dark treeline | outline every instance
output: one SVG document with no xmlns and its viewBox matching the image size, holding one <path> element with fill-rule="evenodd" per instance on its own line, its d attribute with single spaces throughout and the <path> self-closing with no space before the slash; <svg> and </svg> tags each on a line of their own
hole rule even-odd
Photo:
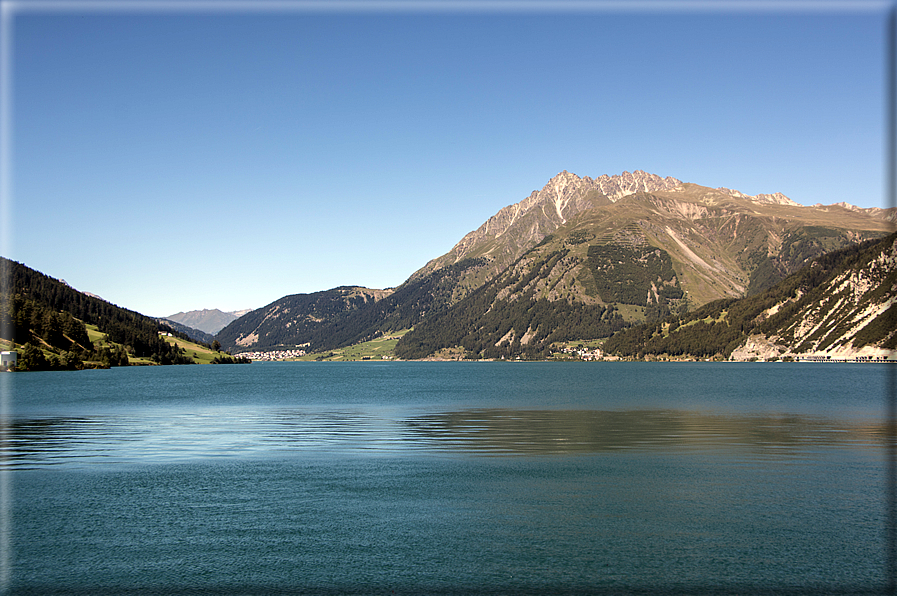
<svg viewBox="0 0 897 596">
<path fill-rule="evenodd" d="M 113 366 L 128 364 L 127 355 L 148 358 L 160 364 L 193 363 L 182 350 L 164 341 L 159 335 L 160 330 L 182 338 L 186 336 L 145 316 L 79 292 L 66 284 L 16 262 L 0 257 L 0 277 L 3 285 L 0 292 L 0 337 L 22 344 L 41 345 L 70 353 L 69 362 L 90 360 Z M 95 349 L 88 339 L 84 324 L 96 325 L 100 331 L 106 333 L 109 342 L 121 344 L 121 348 Z M 56 367 L 52 360 L 39 366 Z M 24 368 L 29 364 L 26 355 Z"/>
<path fill-rule="evenodd" d="M 809 265 L 770 288 L 756 295 L 741 299 L 725 299 L 712 302 L 684 316 L 675 316 L 659 322 L 633 327 L 620 331 L 608 339 L 604 345 L 605 352 L 621 356 L 642 358 L 648 355 L 690 356 L 702 358 L 721 357 L 727 358 L 749 335 L 761 333 L 768 336 L 781 333 L 794 323 L 802 309 L 811 304 L 829 305 L 837 301 L 826 300 L 829 289 L 826 283 L 847 270 L 861 268 L 897 239 L 897 235 L 891 235 L 882 240 L 870 240 L 819 256 Z M 860 341 L 872 341 L 887 337 L 896 327 L 897 308 L 892 307 L 865 328 L 856 339 Z M 761 313 L 790 298 L 794 299 L 772 316 L 762 318 Z M 891 272 L 888 279 L 880 285 L 881 291 L 888 291 L 897 281 L 897 273 Z M 893 336 L 884 347 L 890 349 L 897 347 L 897 336 Z M 799 351 L 807 346 L 798 346 Z"/>
<path fill-rule="evenodd" d="M 251 363 L 251 359 L 240 357 L 236 357 L 224 354 L 218 354 L 211 362 L 211 364 L 247 364 Z"/>
</svg>

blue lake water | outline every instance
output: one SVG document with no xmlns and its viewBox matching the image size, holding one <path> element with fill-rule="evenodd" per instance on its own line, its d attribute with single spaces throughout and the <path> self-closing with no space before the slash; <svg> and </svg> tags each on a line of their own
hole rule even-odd
<svg viewBox="0 0 897 596">
<path fill-rule="evenodd" d="M 887 515 L 886 399 L 893 370 L 886 365 L 665 363 L 362 363 L 254 363 L 248 366 L 135 367 L 111 370 L 0 375 L 4 404 L 0 585 L 9 594 L 824 594 L 883 593 L 888 580 L 885 530 Z"/>
</svg>

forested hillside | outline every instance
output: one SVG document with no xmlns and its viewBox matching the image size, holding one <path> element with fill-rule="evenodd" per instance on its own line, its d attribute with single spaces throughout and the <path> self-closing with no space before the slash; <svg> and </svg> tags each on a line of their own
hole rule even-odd
<svg viewBox="0 0 897 596">
<path fill-rule="evenodd" d="M 596 292 L 604 302 L 636 305 L 644 307 L 656 305 L 665 309 L 662 314 L 670 314 L 669 304 L 678 304 L 684 296 L 668 253 L 661 249 L 651 246 L 628 246 L 610 243 L 610 244 L 589 246 L 587 253 L 588 268 L 594 280 Z"/>
<path fill-rule="evenodd" d="M 305 346 L 311 351 L 328 350 L 372 339 L 391 332 L 410 328 L 429 316 L 446 308 L 455 300 L 467 294 L 461 279 L 462 274 L 484 267 L 486 259 L 467 259 L 416 280 L 407 282 L 394 291 L 372 290 L 364 288 L 344 287 L 317 293 L 289 296 L 243 316 L 226 327 L 216 336 L 222 345 L 233 350 L 253 350 Z"/>
<path fill-rule="evenodd" d="M 461 347 L 466 358 L 513 358 L 521 356 L 531 359 L 546 357 L 551 343 L 573 339 L 605 337 L 627 325 L 612 306 L 551 299 L 540 295 L 540 285 L 559 262 L 567 256 L 567 250 L 548 252 L 530 267 L 517 271 L 513 265 L 506 275 L 495 278 L 450 308 L 423 320 L 396 345 L 396 355 L 401 358 L 412 359 L 424 358 L 442 350 Z"/>
<path fill-rule="evenodd" d="M 749 298 L 714 301 L 686 315 L 623 330 L 608 339 L 604 346 L 606 353 L 627 357 L 668 357 L 729 358 L 738 350 L 738 359 L 790 357 L 819 354 L 867 354 L 879 357 L 897 347 L 897 235 L 893 234 L 881 240 L 871 240 L 822 255 L 810 264 L 773 287 Z"/>
<path fill-rule="evenodd" d="M 11 341 L 23 346 L 19 369 L 81 368 L 87 362 L 94 362 L 107 366 L 127 365 L 129 356 L 149 359 L 159 364 L 193 363 L 180 350 L 164 341 L 159 335 L 160 330 L 177 334 L 175 330 L 141 314 L 116 306 L 105 301 L 79 292 L 66 284 L 16 262 L 0 257 L 0 302 L 0 338 Z M 119 346 L 114 349 L 106 346 L 97 348 L 90 342 L 85 324 L 95 325 L 100 332 L 105 333 L 108 341 Z"/>
</svg>

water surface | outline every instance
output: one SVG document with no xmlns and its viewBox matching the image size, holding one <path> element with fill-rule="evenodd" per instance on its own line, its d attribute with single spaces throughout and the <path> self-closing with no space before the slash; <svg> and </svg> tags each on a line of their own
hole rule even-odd
<svg viewBox="0 0 897 596">
<path fill-rule="evenodd" d="M 8 420 L 3 461 L 12 489 L 8 588 L 13 593 L 510 593 L 878 593 L 885 584 L 885 401 L 888 365 L 657 363 L 392 363 L 255 363 L 248 366 L 162 367 L 4 375 Z"/>
</svg>

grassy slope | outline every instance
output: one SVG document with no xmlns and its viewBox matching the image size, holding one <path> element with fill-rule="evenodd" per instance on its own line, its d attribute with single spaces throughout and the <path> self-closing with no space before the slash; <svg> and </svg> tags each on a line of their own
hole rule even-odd
<svg viewBox="0 0 897 596">
<path fill-rule="evenodd" d="M 209 364 L 218 353 L 198 344 L 180 339 L 175 337 L 166 337 L 168 343 L 176 345 L 185 349 L 188 356 L 193 358 L 194 362 L 201 364 Z M 114 345 L 107 341 L 106 334 L 99 331 L 95 325 L 85 324 L 90 341 L 96 345 Z M 155 365 L 156 363 L 147 358 L 138 358 L 133 356 L 129 356 L 129 365 Z"/>
<path fill-rule="evenodd" d="M 175 337 L 165 337 L 164 339 L 169 343 L 177 346 L 186 350 L 186 355 L 192 358 L 196 364 L 210 364 L 213 359 L 217 356 L 223 355 L 223 352 L 216 352 L 204 346 L 185 340 Z"/>
<path fill-rule="evenodd" d="M 387 336 L 343 348 L 321 353 L 312 353 L 298 359 L 304 361 L 324 360 L 329 361 L 350 361 L 394 359 L 394 349 L 399 337 L 403 336 L 409 330 L 403 330 Z"/>
<path fill-rule="evenodd" d="M 100 331 L 96 325 L 90 324 L 85 324 L 89 340 L 96 346 L 113 346 L 118 345 L 113 342 L 109 342 L 106 334 Z M 129 365 L 154 365 L 157 364 L 148 358 L 140 358 L 129 355 L 128 359 Z"/>
<path fill-rule="evenodd" d="M 394 349 L 399 337 L 405 334 L 408 330 L 404 330 L 390 336 L 354 345 L 331 352 L 310 354 L 298 360 L 315 360 L 320 359 L 330 361 L 384 360 L 383 356 L 394 358 Z M 175 337 L 165 337 L 166 341 L 186 350 L 186 354 L 198 364 L 210 364 L 215 357 L 225 353 L 217 352 L 198 344 Z M 85 324 L 90 341 L 96 345 L 102 345 L 113 346 L 113 342 L 108 342 L 105 333 L 100 332 L 96 325 Z M 130 365 L 156 365 L 153 361 L 129 356 Z M 0 350 L 12 350 L 16 347 L 12 342 L 0 339 Z"/>
</svg>

